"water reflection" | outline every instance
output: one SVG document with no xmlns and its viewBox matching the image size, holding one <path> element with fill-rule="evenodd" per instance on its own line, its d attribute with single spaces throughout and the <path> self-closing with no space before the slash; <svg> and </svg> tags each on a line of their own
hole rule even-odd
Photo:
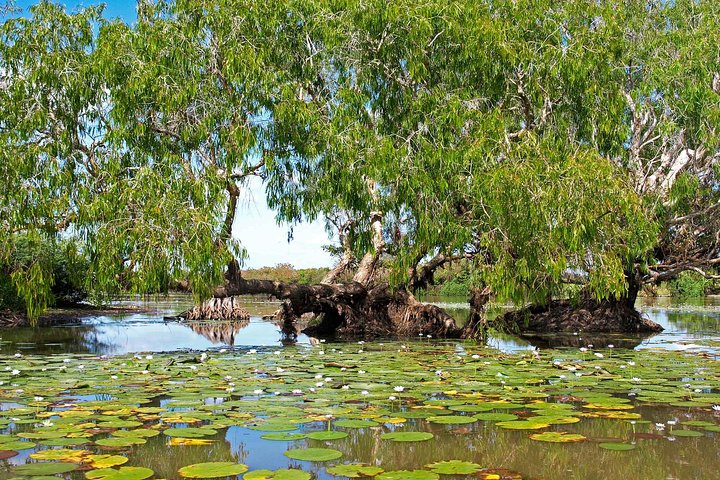
<svg viewBox="0 0 720 480">
<path fill-rule="evenodd" d="M 278 304 L 249 300 L 248 308 L 254 316 L 247 322 L 182 323 L 174 321 L 165 321 L 164 317 L 185 310 L 190 304 L 189 297 L 177 296 L 150 300 L 134 299 L 131 303 L 147 310 L 143 313 L 125 314 L 84 318 L 79 325 L 36 328 L 0 329 L 0 354 L 15 353 L 19 351 L 47 354 L 74 353 L 111 354 L 228 348 L 278 347 L 283 345 L 280 329 L 274 323 L 262 320 L 261 316 L 275 310 Z M 720 349 L 720 297 L 710 297 L 687 302 L 664 298 L 656 299 L 642 299 L 637 307 L 652 320 L 662 325 L 666 331 L 653 336 L 580 334 L 576 335 L 527 335 L 522 337 L 491 331 L 487 342 L 488 346 L 505 351 L 513 351 L 564 346 L 579 347 L 591 344 L 597 347 L 606 347 L 611 344 L 617 348 Z M 457 301 L 438 302 L 461 324 L 465 322 L 469 312 L 467 304 Z M 310 345 L 312 340 L 301 334 L 296 341 L 302 345 Z M 489 313 L 495 316 L 505 311 L 501 308 Z"/>
<path fill-rule="evenodd" d="M 233 346 L 235 345 L 237 335 L 250 324 L 250 319 L 230 322 L 190 322 L 186 324 L 192 331 L 201 335 L 214 344 Z"/>
</svg>

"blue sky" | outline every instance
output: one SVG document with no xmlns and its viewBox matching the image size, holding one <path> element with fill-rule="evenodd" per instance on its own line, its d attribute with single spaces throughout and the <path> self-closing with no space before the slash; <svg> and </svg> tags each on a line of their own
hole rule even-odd
<svg viewBox="0 0 720 480">
<path fill-rule="evenodd" d="M 298 268 L 332 266 L 333 260 L 321 247 L 331 242 L 321 222 L 297 225 L 293 230 L 293 241 L 287 242 L 289 226 L 277 224 L 272 211 L 267 206 L 260 181 L 250 182 L 250 187 L 245 193 L 240 205 L 233 231 L 234 236 L 240 240 L 248 251 L 249 257 L 246 263 L 246 268 L 255 268 L 265 266 L 273 266 L 279 263 L 289 263 Z M 69 10 L 104 3 L 106 7 L 105 14 L 107 18 L 120 18 L 131 23 L 136 18 L 135 1 L 108 0 L 104 2 L 66 0 L 61 2 L 67 6 Z M 30 0 L 18 0 L 15 4 L 24 10 L 38 2 Z"/>
</svg>

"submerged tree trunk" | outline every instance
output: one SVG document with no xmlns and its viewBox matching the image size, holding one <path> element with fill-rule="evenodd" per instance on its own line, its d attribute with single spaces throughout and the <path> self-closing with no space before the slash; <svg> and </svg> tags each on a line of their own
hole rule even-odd
<svg viewBox="0 0 720 480">
<path fill-rule="evenodd" d="M 421 302 L 403 288 L 393 290 L 386 284 L 368 287 L 359 283 L 303 285 L 265 280 L 246 280 L 239 276 L 215 291 L 215 299 L 227 299 L 239 295 L 265 294 L 283 301 L 282 306 L 274 317 L 283 324 L 283 333 L 290 335 L 302 332 L 314 336 L 334 336 L 346 338 L 408 337 L 421 334 L 439 337 L 460 337 L 462 333 L 451 316 L 439 307 Z M 300 325 L 309 314 L 312 318 L 304 328 Z"/>
<path fill-rule="evenodd" d="M 627 293 L 621 297 L 602 300 L 583 298 L 576 302 L 568 300 L 555 300 L 541 306 L 534 305 L 505 314 L 494 321 L 493 325 L 508 331 L 519 333 L 526 332 L 626 332 L 630 333 L 659 332 L 663 330 L 660 325 L 644 317 L 634 307 L 642 283 L 638 273 L 629 272 L 625 275 L 629 286 Z"/>
</svg>

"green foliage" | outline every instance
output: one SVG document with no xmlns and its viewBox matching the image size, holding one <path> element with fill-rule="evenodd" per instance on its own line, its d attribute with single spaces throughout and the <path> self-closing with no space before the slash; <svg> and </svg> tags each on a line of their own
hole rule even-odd
<svg viewBox="0 0 720 480">
<path fill-rule="evenodd" d="M 669 282 L 670 290 L 673 296 L 684 298 L 693 298 L 705 296 L 707 290 L 713 283 L 700 274 L 690 271 L 685 271 L 680 274 L 674 279 Z"/>
<path fill-rule="evenodd" d="M 61 306 L 75 304 L 83 300 L 86 296 L 84 285 L 87 262 L 76 250 L 73 244 L 66 242 L 50 241 L 37 236 L 23 235 L 13 237 L 7 247 L 0 251 L 0 307 L 18 311 L 24 310 L 33 322 L 46 306 L 57 305 Z"/>
<path fill-rule="evenodd" d="M 282 220 L 293 222 L 343 211 L 355 220 L 348 235 L 357 257 L 372 249 L 372 220 L 380 212 L 395 281 L 401 282 L 417 259 L 440 253 L 469 257 L 468 285 L 488 284 L 504 299 L 541 302 L 563 291 L 563 274 L 569 270 L 585 272 L 590 293 L 601 298 L 625 293 L 627 271 L 652 260 L 653 253 L 683 244 L 711 253 L 713 235 L 693 236 L 694 229 L 673 228 L 668 218 L 689 215 L 714 227 L 718 220 L 707 207 L 718 201 L 717 171 L 709 168 L 680 175 L 670 195 L 637 186 L 677 139 L 694 152 L 718 152 L 720 101 L 712 82 L 720 67 L 717 51 L 720 3 L 708 0 L 652 3 L 581 0 L 418 1 L 250 0 L 141 1 L 136 24 L 103 20 L 100 6 L 68 14 L 62 6 L 41 0 L 25 17 L 7 19 L 0 27 L 0 143 L 0 246 L 16 235 L 69 237 L 89 259 L 87 287 L 100 298 L 126 289 L 133 292 L 166 291 L 173 278 L 188 277 L 195 297 L 205 299 L 222 280 L 229 263 L 244 259 L 244 248 L 232 232 L 236 208 L 251 175 L 264 179 L 268 202 Z M 11 279 L 29 312 L 36 314 L 48 304 L 52 274 L 36 261 Z M 630 152 L 633 133 L 631 103 L 655 115 L 657 127 L 640 156 Z M 310 273 L 297 281 L 316 280 Z"/>
</svg>

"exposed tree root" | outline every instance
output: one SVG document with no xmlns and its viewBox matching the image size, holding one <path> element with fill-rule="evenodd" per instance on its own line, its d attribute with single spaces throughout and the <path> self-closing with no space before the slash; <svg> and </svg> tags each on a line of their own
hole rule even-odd
<svg viewBox="0 0 720 480">
<path fill-rule="evenodd" d="M 493 325 L 511 332 L 519 333 L 527 332 L 659 332 L 664 329 L 658 324 L 642 316 L 631 303 L 626 301 L 610 300 L 597 301 L 590 299 L 586 299 L 577 304 L 566 300 L 553 301 L 544 306 L 532 306 L 505 314 L 494 321 Z"/>
<path fill-rule="evenodd" d="M 179 315 L 181 317 L 187 320 L 240 320 L 249 319 L 250 315 L 242 305 L 241 301 L 233 296 L 222 298 L 212 298 Z"/>
</svg>

